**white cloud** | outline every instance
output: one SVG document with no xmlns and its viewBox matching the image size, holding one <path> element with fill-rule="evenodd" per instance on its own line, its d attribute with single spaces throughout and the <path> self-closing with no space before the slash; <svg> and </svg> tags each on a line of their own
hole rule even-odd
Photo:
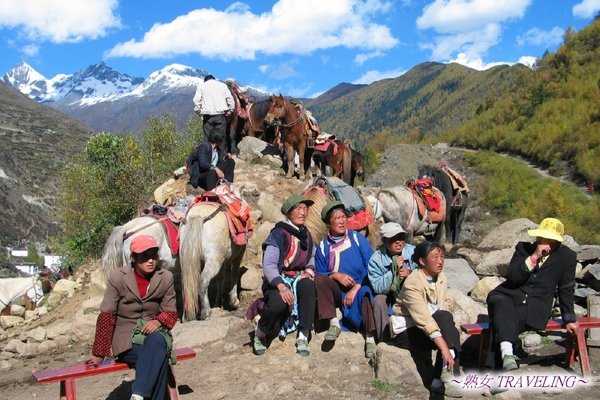
<svg viewBox="0 0 600 400">
<path fill-rule="evenodd" d="M 564 33 L 565 33 L 564 29 L 559 27 L 555 27 L 549 31 L 544 31 L 538 28 L 533 28 L 529 30 L 522 36 L 517 36 L 517 43 L 521 46 L 529 44 L 531 45 L 548 47 L 560 44 L 562 42 Z"/>
<path fill-rule="evenodd" d="M 115 13 L 118 5 L 118 0 L 0 0 L 0 28 L 18 29 L 21 36 L 31 41 L 48 41 L 56 43 L 73 42 L 80 42 L 87 39 L 95 39 L 105 36 L 108 30 L 121 27 L 120 17 Z"/>
<path fill-rule="evenodd" d="M 538 59 L 537 57 L 531 56 L 523 56 L 519 58 L 518 63 L 525 65 L 531 68 L 534 66 Z"/>
<path fill-rule="evenodd" d="M 573 15 L 580 18 L 593 18 L 600 10 L 600 0 L 584 0 L 579 3 L 573 6 L 572 11 Z"/>
<path fill-rule="evenodd" d="M 506 0 L 502 1 L 490 0 L 436 0 L 424 8 L 422 14 L 417 20 L 417 27 L 422 30 L 432 29 L 437 33 L 432 42 L 422 43 L 421 47 L 432 51 L 431 59 L 445 61 L 460 57 L 460 53 L 474 65 L 478 65 L 476 60 L 481 60 L 484 53 L 499 42 L 503 23 L 523 17 L 532 0 Z M 481 63 L 480 67 L 484 68 L 486 64 Z"/>
<path fill-rule="evenodd" d="M 38 55 L 39 53 L 39 46 L 38 46 L 34 44 L 30 44 L 25 46 L 20 51 L 24 53 L 24 54 L 30 57 L 34 57 Z"/>
<path fill-rule="evenodd" d="M 370 84 L 376 81 L 389 78 L 395 78 L 404 74 L 407 71 L 400 68 L 391 70 L 383 71 L 372 70 L 368 71 L 358 79 L 352 82 L 354 84 Z"/>
<path fill-rule="evenodd" d="M 361 53 L 356 55 L 354 59 L 354 63 L 361 65 L 366 61 L 374 58 L 383 56 L 385 54 L 382 52 L 377 50 L 377 51 L 366 53 Z"/>
<path fill-rule="evenodd" d="M 521 56 L 517 62 L 496 62 L 484 63 L 481 58 L 470 58 L 464 53 L 459 53 L 455 59 L 448 62 L 453 63 L 457 63 L 473 69 L 480 70 L 486 70 L 493 67 L 500 65 L 513 65 L 517 63 L 523 64 L 529 67 L 533 67 L 533 65 L 537 62 L 537 58 L 532 56 Z"/>
<path fill-rule="evenodd" d="M 261 73 L 267 73 L 269 71 L 270 67 L 268 64 L 263 64 L 259 66 L 258 69 Z"/>
<path fill-rule="evenodd" d="M 391 3 L 378 0 L 361 1 L 357 0 L 306 0 L 301 2 L 294 0 L 278 0 L 269 11 L 261 14 L 253 14 L 245 3 L 235 3 L 223 11 L 210 8 L 196 9 L 165 24 L 156 23 L 139 41 L 134 39 L 118 44 L 107 53 L 108 57 L 160 58 L 181 54 L 196 53 L 209 58 L 220 58 L 226 60 L 239 59 L 254 60 L 258 52 L 266 55 L 283 54 L 308 54 L 316 50 L 343 47 L 374 51 L 383 51 L 394 47 L 398 42 L 388 27 L 375 22 L 372 15 L 383 13 L 389 9 Z"/>
</svg>

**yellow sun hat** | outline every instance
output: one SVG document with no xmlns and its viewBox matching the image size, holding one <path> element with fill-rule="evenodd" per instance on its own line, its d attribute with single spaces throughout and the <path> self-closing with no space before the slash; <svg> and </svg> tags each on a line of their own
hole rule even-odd
<svg viewBox="0 0 600 400">
<path fill-rule="evenodd" d="M 563 241 L 564 227 L 563 223 L 559 220 L 554 218 L 544 218 L 537 229 L 529 230 L 526 232 L 531 236 L 536 237 L 540 237 L 557 241 L 561 242 Z"/>
</svg>

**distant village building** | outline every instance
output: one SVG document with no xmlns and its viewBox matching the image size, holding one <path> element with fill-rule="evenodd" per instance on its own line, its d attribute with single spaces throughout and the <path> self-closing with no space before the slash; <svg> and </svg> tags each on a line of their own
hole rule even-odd
<svg viewBox="0 0 600 400">
<path fill-rule="evenodd" d="M 28 253 L 28 249 L 24 248 L 26 249 L 11 248 L 10 251 L 10 255 L 14 257 L 27 257 Z"/>
<path fill-rule="evenodd" d="M 44 266 L 51 271 L 55 273 L 59 272 L 62 265 L 63 260 L 63 256 L 61 256 L 54 254 L 44 254 Z"/>
<path fill-rule="evenodd" d="M 40 271 L 40 267 L 34 264 L 19 264 L 21 265 L 16 265 L 15 268 L 24 273 L 31 276 L 38 274 Z"/>
</svg>

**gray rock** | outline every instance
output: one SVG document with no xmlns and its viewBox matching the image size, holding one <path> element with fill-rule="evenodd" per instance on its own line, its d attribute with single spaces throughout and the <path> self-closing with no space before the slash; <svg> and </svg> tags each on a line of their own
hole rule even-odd
<svg viewBox="0 0 600 400">
<path fill-rule="evenodd" d="M 45 339 L 46 341 L 46 335 L 47 337 L 46 330 L 42 327 L 37 327 L 37 328 L 30 330 L 27 334 L 28 342 L 35 342 L 39 343 L 44 341 Z"/>
<path fill-rule="evenodd" d="M 532 221 L 526 218 L 520 218 L 503 223 L 490 231 L 477 247 L 480 249 L 493 249 L 497 250 L 501 249 L 512 248 L 520 241 L 532 241 L 533 238 L 527 234 L 527 230 L 538 228 L 538 225 Z"/>
<path fill-rule="evenodd" d="M 46 334 L 48 339 L 55 340 L 60 337 L 66 336 L 68 337 L 72 328 L 72 323 L 68 322 L 58 322 L 47 327 Z"/>
<path fill-rule="evenodd" d="M 421 382 L 421 378 L 417 370 L 416 365 L 409 351 L 386 343 L 378 343 L 375 361 L 375 377 L 381 381 L 391 385 L 396 385 L 400 382 Z"/>
<path fill-rule="evenodd" d="M 18 316 L 6 315 L 2 315 L 4 316 L 0 316 L 0 326 L 4 329 L 5 329 L 18 325 L 22 324 L 24 322 L 24 318 Z"/>
<path fill-rule="evenodd" d="M 464 324 L 473 323 L 479 320 L 480 315 L 487 315 L 487 307 L 475 301 L 465 294 L 455 289 L 448 289 L 446 303 L 448 311 L 453 314 L 455 324 L 458 326 Z"/>
<path fill-rule="evenodd" d="M 250 267 L 243 273 L 240 279 L 240 285 L 241 289 L 246 290 L 257 290 L 261 288 L 263 280 L 263 274 L 261 269 L 253 267 Z"/>
<path fill-rule="evenodd" d="M 38 353 L 38 351 L 39 343 L 25 343 L 23 350 L 20 354 L 19 352 L 20 357 L 25 358 L 34 358 Z"/>
<path fill-rule="evenodd" d="M 596 263 L 588 267 L 588 274 L 589 274 L 595 278 L 596 280 L 600 281 L 600 263 Z"/>
<path fill-rule="evenodd" d="M 491 276 L 485 277 L 480 280 L 472 291 L 470 296 L 473 300 L 484 303 L 486 302 L 486 299 L 490 291 L 506 280 L 502 277 Z"/>
<path fill-rule="evenodd" d="M 465 247 L 459 248 L 456 254 L 461 257 L 468 261 L 469 265 L 473 267 L 477 265 L 482 261 L 484 257 L 487 252 L 483 252 L 479 250 Z"/>
<path fill-rule="evenodd" d="M 253 162 L 262 158 L 266 148 L 268 144 L 266 142 L 254 137 L 249 136 L 245 136 L 238 145 L 240 152 L 238 156 L 241 159 L 247 162 Z"/>
<path fill-rule="evenodd" d="M 284 218 L 283 214 L 280 213 L 281 203 L 274 200 L 273 196 L 266 192 L 262 192 L 259 197 L 257 202 L 257 206 L 263 214 L 263 220 L 274 222 L 282 221 Z"/>
<path fill-rule="evenodd" d="M 480 264 L 478 264 L 475 270 L 478 275 L 491 276 L 506 276 L 506 275 L 510 261 L 514 252 L 513 248 L 505 248 L 505 249 L 490 251 L 484 258 Z"/>
<path fill-rule="evenodd" d="M 37 350 L 39 354 L 50 353 L 55 350 L 59 348 L 59 346 L 57 342 L 52 340 L 47 340 L 41 343 L 40 343 L 37 349 Z"/>
<path fill-rule="evenodd" d="M 57 281 L 52 290 L 53 293 L 62 293 L 66 295 L 66 297 L 72 297 L 75 290 L 81 288 L 81 284 L 78 283 L 69 279 L 61 279 Z"/>
<path fill-rule="evenodd" d="M 24 350 L 25 343 L 22 341 L 18 339 L 12 339 L 3 347 L 3 352 L 17 353 L 18 354 L 22 353 Z"/>
<path fill-rule="evenodd" d="M 100 306 L 103 299 L 103 296 L 95 296 L 88 299 L 83 302 L 81 307 L 84 314 L 94 313 L 96 314 L 100 312 Z"/>
<path fill-rule="evenodd" d="M 581 246 L 576 242 L 572 236 L 568 235 L 564 235 L 564 239 L 562 243 L 564 245 L 570 248 L 577 253 L 581 250 Z"/>
<path fill-rule="evenodd" d="M 14 358 L 15 357 L 15 353 L 10 352 L 6 351 L 2 351 L 1 353 L 0 351 L 0 360 L 9 360 Z"/>
<path fill-rule="evenodd" d="M 470 292 L 479 280 L 479 279 L 465 259 L 459 258 L 461 259 L 446 259 L 445 261 L 443 270 L 448 280 L 448 287 L 459 290 L 461 292 L 466 295 Z"/>
<path fill-rule="evenodd" d="M 98 293 L 103 293 L 106 288 L 106 278 L 102 268 L 95 269 L 90 275 L 90 289 L 93 289 L 93 292 Z"/>
<path fill-rule="evenodd" d="M 25 307 L 22 306 L 17 304 L 12 304 L 10 307 L 10 315 L 14 316 L 23 317 L 25 316 L 25 311 L 26 313 Z"/>
<path fill-rule="evenodd" d="M 203 321 L 191 321 L 176 325 L 172 332 L 175 347 L 187 347 L 198 348 L 207 343 L 222 339 L 224 338 L 232 327 L 240 327 L 246 323 L 243 319 L 231 316 L 219 317 L 213 314 L 218 314 L 219 309 L 214 308 L 212 317 Z"/>
<path fill-rule="evenodd" d="M 600 245 L 580 245 L 581 250 L 578 252 L 577 257 L 578 261 L 583 262 L 581 263 L 586 263 L 590 261 L 600 260 Z"/>
<path fill-rule="evenodd" d="M 5 360 L 0 360 L 0 370 L 6 371 L 12 369 L 12 365 L 9 361 Z"/>
<path fill-rule="evenodd" d="M 53 309 L 60 305 L 66 296 L 66 293 L 58 292 L 52 291 L 54 292 L 51 292 L 47 299 L 46 303 L 46 307 L 50 309 Z"/>
<path fill-rule="evenodd" d="M 597 294 L 597 293 L 594 289 L 587 287 L 583 287 L 581 286 L 576 289 L 575 290 L 575 296 L 579 298 L 586 298 L 591 295 L 592 296 Z"/>
<path fill-rule="evenodd" d="M 532 333 L 530 334 L 526 334 L 522 339 L 522 343 L 523 347 L 530 349 L 538 348 L 540 347 L 542 343 L 542 339 L 540 335 L 536 333 Z"/>
</svg>

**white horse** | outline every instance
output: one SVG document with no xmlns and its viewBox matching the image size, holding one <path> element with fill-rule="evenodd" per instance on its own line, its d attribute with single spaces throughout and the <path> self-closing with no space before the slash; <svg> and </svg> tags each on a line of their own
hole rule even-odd
<svg viewBox="0 0 600 400">
<path fill-rule="evenodd" d="M 30 299 L 34 307 L 44 295 L 42 288 L 42 284 L 38 276 L 33 276 L 31 277 L 8 278 L 0 279 L 0 313 L 7 307 L 15 302 L 16 300 L 25 296 Z"/>
<path fill-rule="evenodd" d="M 384 222 L 395 222 L 399 224 L 411 235 L 417 235 L 432 236 L 438 241 L 441 237 L 443 224 L 436 222 L 430 222 L 425 218 L 421 218 L 419 215 L 417 202 L 409 188 L 404 186 L 398 186 L 390 188 L 370 188 L 364 187 L 360 188 L 360 192 L 368 199 L 372 206 L 375 219 L 383 218 Z M 445 199 L 440 191 L 436 193 L 442 197 L 441 209 L 445 209 Z"/>
<path fill-rule="evenodd" d="M 211 312 L 208 294 L 209 285 L 212 279 L 218 275 L 223 267 L 223 273 L 222 278 L 219 282 L 216 299 L 219 304 L 222 299 L 223 289 L 226 281 L 229 289 L 228 294 L 229 307 L 236 309 L 239 305 L 237 287 L 240 265 L 246 246 L 236 245 L 230 238 L 227 216 L 223 212 L 211 205 L 200 203 L 190 208 L 184 222 L 180 228 L 180 259 L 183 285 L 184 309 L 186 319 L 191 320 L 196 319 L 198 312 L 198 297 L 200 301 L 199 319 L 203 320 L 209 317 Z"/>
</svg>

